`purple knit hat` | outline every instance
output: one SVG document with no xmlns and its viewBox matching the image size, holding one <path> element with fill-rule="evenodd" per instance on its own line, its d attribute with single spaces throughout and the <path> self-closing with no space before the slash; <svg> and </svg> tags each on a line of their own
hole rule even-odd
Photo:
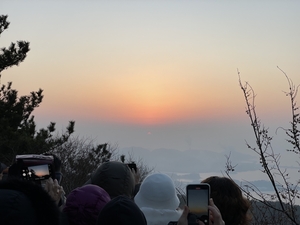
<svg viewBox="0 0 300 225">
<path fill-rule="evenodd" d="M 108 193 L 103 189 L 96 185 L 89 184 L 75 189 L 69 194 L 67 198 L 65 208 L 64 206 L 63 212 L 67 215 L 70 225 L 83 225 L 96 224 L 97 219 L 100 212 L 105 205 L 110 201 L 110 197 Z"/>
</svg>

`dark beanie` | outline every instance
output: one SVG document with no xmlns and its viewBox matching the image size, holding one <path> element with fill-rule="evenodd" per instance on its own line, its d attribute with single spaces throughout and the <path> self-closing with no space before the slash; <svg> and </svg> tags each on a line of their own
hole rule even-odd
<svg viewBox="0 0 300 225">
<path fill-rule="evenodd" d="M 102 210 L 99 215 L 97 223 L 97 225 L 109 225 L 113 224 L 124 225 L 144 225 L 148 224 L 143 213 L 139 208 L 131 199 L 126 196 L 118 196 L 112 200 L 108 203 L 106 205 Z"/>
</svg>

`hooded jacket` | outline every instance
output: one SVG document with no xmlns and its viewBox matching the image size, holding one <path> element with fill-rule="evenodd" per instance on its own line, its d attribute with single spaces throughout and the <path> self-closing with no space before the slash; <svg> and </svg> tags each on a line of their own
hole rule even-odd
<svg viewBox="0 0 300 225">
<path fill-rule="evenodd" d="M 7 225 L 58 225 L 60 218 L 60 213 L 58 208 L 55 203 L 45 190 L 40 186 L 31 182 L 27 181 L 19 180 L 9 180 L 5 181 L 0 181 L 0 223 Z"/>
<path fill-rule="evenodd" d="M 104 207 L 100 213 L 98 218 L 97 225 L 110 225 L 114 224 L 119 225 L 147 225 L 147 222 L 144 215 L 137 205 L 130 199 L 126 196 L 118 196 L 112 200 L 107 204 Z"/>
<path fill-rule="evenodd" d="M 68 195 L 65 207 L 62 211 L 67 215 L 70 225 L 84 225 L 95 224 L 97 220 L 99 214 L 103 207 L 110 201 L 110 197 L 106 191 L 100 187 L 96 185 L 89 184 L 75 189 Z"/>
<path fill-rule="evenodd" d="M 111 199 L 121 195 L 125 195 L 132 199 L 135 187 L 135 183 L 133 175 L 129 168 L 126 164 L 119 162 L 113 161 L 104 163 L 98 167 L 91 177 L 85 184 L 93 184 L 98 186 L 102 188 L 110 195 Z"/>
</svg>

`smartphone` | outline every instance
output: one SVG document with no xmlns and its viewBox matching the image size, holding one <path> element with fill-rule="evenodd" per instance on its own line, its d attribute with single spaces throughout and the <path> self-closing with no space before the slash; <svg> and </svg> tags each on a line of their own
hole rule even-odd
<svg viewBox="0 0 300 225">
<path fill-rule="evenodd" d="M 135 163 L 129 163 L 127 164 L 128 166 L 131 170 L 134 169 L 136 173 L 137 171 L 137 167 Z"/>
<path fill-rule="evenodd" d="M 17 155 L 15 160 L 17 160 L 15 164 L 18 171 L 19 175 L 22 179 L 34 181 L 39 184 L 43 181 L 51 177 L 54 179 L 55 178 L 54 167 L 54 161 L 53 156 L 37 155 L 31 154 L 27 154 L 29 155 Z"/>
<path fill-rule="evenodd" d="M 208 209 L 210 194 L 210 188 L 209 184 L 203 183 L 199 184 L 193 184 L 187 185 L 186 189 L 187 203 L 188 206 L 190 211 L 188 218 L 189 225 L 190 224 L 198 224 L 197 221 L 201 221 L 206 225 L 210 224 L 209 223 L 209 209 Z"/>
</svg>

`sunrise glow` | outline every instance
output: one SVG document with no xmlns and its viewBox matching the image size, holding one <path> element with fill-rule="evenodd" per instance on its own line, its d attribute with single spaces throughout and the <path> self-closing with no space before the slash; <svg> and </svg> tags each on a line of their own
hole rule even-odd
<svg viewBox="0 0 300 225">
<path fill-rule="evenodd" d="M 47 124 L 51 121 L 63 121 L 76 120 L 88 133 L 90 124 L 95 125 L 93 135 L 100 135 L 112 141 L 117 141 L 131 137 L 130 133 L 138 127 L 145 129 L 142 133 L 149 138 L 145 143 L 156 135 L 147 135 L 148 130 L 166 129 L 162 134 L 173 133 L 172 126 L 181 127 L 200 124 L 215 127 L 219 124 L 230 124 L 239 128 L 240 121 L 249 122 L 245 112 L 245 103 L 238 81 L 238 69 L 244 82 L 250 82 L 257 94 L 257 109 L 263 119 L 276 121 L 280 118 L 288 119 L 289 114 L 288 101 L 283 92 L 287 88 L 286 79 L 276 67 L 280 66 L 295 83 L 299 83 L 297 58 L 299 60 L 299 14 L 296 6 L 282 12 L 282 7 L 286 4 L 264 2 L 260 3 L 228 3 L 196 1 L 187 3 L 150 1 L 142 3 L 126 2 L 116 4 L 105 2 L 73 3 L 71 7 L 67 2 L 56 3 L 38 2 L 27 4 L 20 1 L 17 8 L 15 3 L 5 3 L 5 14 L 9 14 L 10 28 L 1 35 L 1 46 L 7 46 L 13 41 L 21 39 L 30 41 L 30 51 L 26 60 L 17 67 L 13 67 L 3 72 L 1 79 L 2 85 L 13 80 L 13 86 L 23 95 L 40 88 L 44 89 L 44 100 L 34 114 L 41 124 Z M 126 135 L 117 134 L 118 125 L 126 127 Z M 30 10 L 36 9 L 35 13 L 24 16 L 24 9 Z M 185 138 L 181 138 L 182 146 L 186 145 Z M 113 129 L 110 137 L 106 132 Z M 184 137 L 187 129 L 182 128 Z M 200 128 L 198 136 L 204 133 Z M 173 142 L 177 137 L 166 141 Z M 102 131 L 103 126 L 107 127 Z"/>
</svg>

